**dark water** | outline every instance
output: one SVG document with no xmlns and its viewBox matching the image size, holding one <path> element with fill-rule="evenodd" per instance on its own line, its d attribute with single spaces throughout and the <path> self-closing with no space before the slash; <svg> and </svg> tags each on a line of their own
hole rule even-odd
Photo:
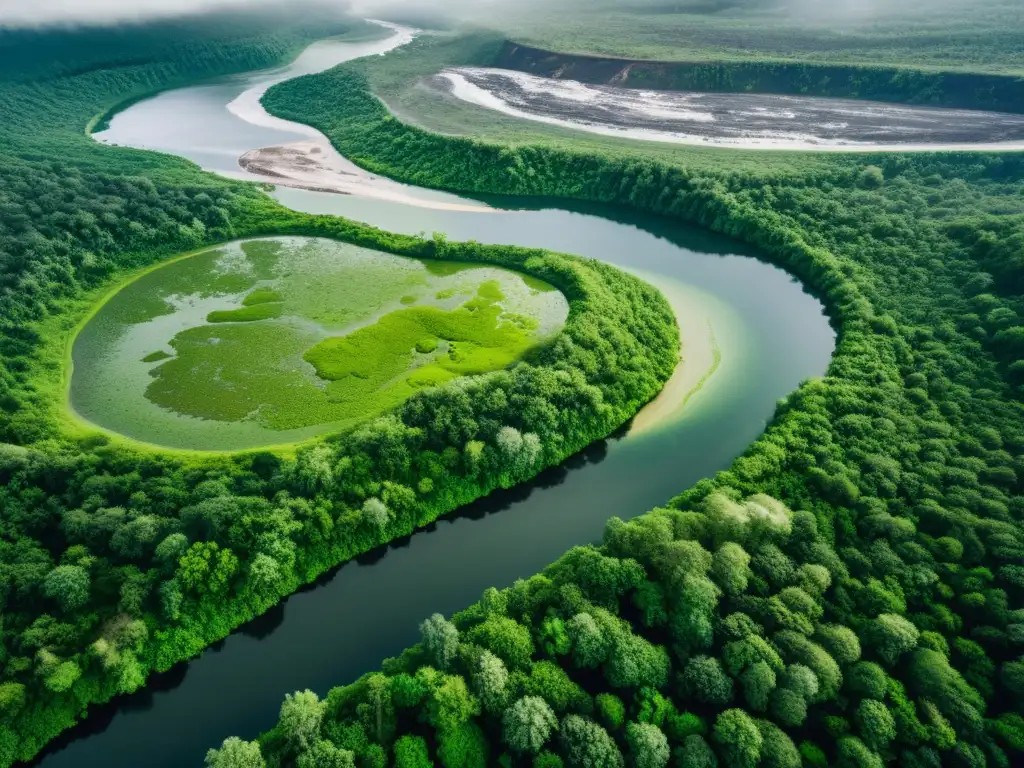
<svg viewBox="0 0 1024 768">
<path fill-rule="evenodd" d="M 825 373 L 835 342 L 820 304 L 785 273 L 758 260 L 731 241 L 660 220 L 582 208 L 571 210 L 537 201 L 527 210 L 480 213 L 430 210 L 380 201 L 281 189 L 279 200 L 299 210 L 341 214 L 401 232 L 445 231 L 451 238 L 543 246 L 610 261 L 640 272 L 713 324 L 723 363 L 688 407 L 659 430 L 630 435 L 628 428 L 526 486 L 485 499 L 391 547 L 344 566 L 194 660 L 153 681 L 146 690 L 94 711 L 87 722 L 52 748 L 39 763 L 47 768 L 114 768 L 200 765 L 205 751 L 231 734 L 250 739 L 274 724 L 284 693 L 308 687 L 324 695 L 331 686 L 349 682 L 416 640 L 418 622 L 435 611 L 450 613 L 469 605 L 487 586 L 506 586 L 541 569 L 571 547 L 598 539 L 609 516 L 630 518 L 665 502 L 694 482 L 728 466 L 763 430 L 777 400 L 794 390 L 803 379 Z M 193 87 L 171 95 L 182 117 L 213 113 L 231 93 Z M 188 154 L 186 138 L 166 140 L 167 126 L 160 126 L 166 149 Z M 145 143 L 144 124 L 136 119 L 138 144 Z M 142 103 L 117 120 L 137 118 Z M 119 143 L 134 142 L 122 132 Z M 207 146 L 218 142 L 207 132 Z"/>
</svg>

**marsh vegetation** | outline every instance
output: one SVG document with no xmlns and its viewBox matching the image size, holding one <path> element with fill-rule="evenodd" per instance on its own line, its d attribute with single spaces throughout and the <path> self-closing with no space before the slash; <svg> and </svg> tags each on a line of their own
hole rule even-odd
<svg viewBox="0 0 1024 768">
<path fill-rule="evenodd" d="M 292 239 L 237 242 L 181 259 L 134 279 L 102 304 L 74 341 L 70 405 L 84 418 L 116 433 L 161 446 L 194 450 L 227 450 L 295 442 L 376 416 L 420 390 L 465 375 L 483 374 L 505 368 L 562 327 L 569 304 L 557 290 L 542 281 L 498 268 L 404 258 L 329 241 Z"/>
</svg>

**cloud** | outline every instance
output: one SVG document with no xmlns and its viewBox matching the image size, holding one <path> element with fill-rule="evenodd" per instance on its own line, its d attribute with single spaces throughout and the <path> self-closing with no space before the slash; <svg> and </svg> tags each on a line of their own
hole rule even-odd
<svg viewBox="0 0 1024 768">
<path fill-rule="evenodd" d="M 287 0 L 0 0 L 0 27 L 38 26 L 56 24 L 103 23 L 110 22 L 133 21 L 155 18 L 181 16 L 212 10 L 263 7 L 274 5 L 287 6 Z M 339 5 L 344 5 L 343 0 L 339 0 Z"/>
</svg>

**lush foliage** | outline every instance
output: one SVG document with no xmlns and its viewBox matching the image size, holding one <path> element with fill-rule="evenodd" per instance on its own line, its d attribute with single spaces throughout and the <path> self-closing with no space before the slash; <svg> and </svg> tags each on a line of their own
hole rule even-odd
<svg viewBox="0 0 1024 768">
<path fill-rule="evenodd" d="M 824 158 L 782 171 L 774 160 L 760 169 L 730 170 L 725 153 L 706 153 L 700 166 L 687 165 L 694 152 L 680 152 L 676 164 L 637 159 L 637 152 L 576 153 L 554 143 L 514 147 L 432 134 L 401 124 L 369 93 L 361 71 L 343 69 L 276 87 L 266 99 L 273 112 L 313 123 L 363 166 L 411 182 L 461 191 L 557 195 L 623 205 L 695 222 L 751 242 L 802 278 L 827 303 L 840 337 L 827 377 L 807 383 L 782 403 L 766 433 L 733 467 L 685 492 L 670 505 L 629 523 L 611 520 L 602 546 L 574 549 L 543 573 L 502 592 L 489 590 L 478 604 L 445 622 L 445 665 L 423 643 L 353 685 L 333 690 L 322 703 L 321 737 L 368 765 L 384 765 L 396 737 L 415 736 L 441 765 L 661 765 L 698 766 L 811 765 L 1008 766 L 1020 761 L 1024 705 L 1024 533 L 1021 529 L 1024 413 L 1020 403 L 1024 328 L 1017 265 L 1024 236 L 1024 163 L 1018 156 L 969 154 Z M 259 741 L 267 765 L 288 765 L 300 757 L 284 722 Z"/>
<path fill-rule="evenodd" d="M 132 96 L 208 75 L 275 63 L 317 35 L 339 30 L 336 19 L 305 26 L 299 16 L 264 22 L 258 46 L 248 38 L 249 28 L 202 45 L 211 56 L 195 58 L 191 47 L 153 44 L 108 67 L 100 53 L 84 43 L 81 65 L 51 73 L 43 56 L 33 77 L 0 81 L 0 372 L 0 722 L 0 765 L 30 757 L 94 703 L 140 687 L 152 669 L 166 670 L 260 613 L 335 564 L 398 537 L 495 488 L 518 483 L 616 429 L 657 393 L 678 360 L 678 332 L 668 306 L 652 288 L 608 266 L 552 253 L 395 236 L 338 219 L 292 214 L 251 186 L 214 179 L 171 157 L 95 146 L 82 130 L 92 117 Z M 273 234 L 327 237 L 407 256 L 509 266 L 561 288 L 571 305 L 565 330 L 514 368 L 422 392 L 393 413 L 330 440 L 284 456 L 266 453 L 209 457 L 149 452 L 86 430 L 68 431 L 63 426 L 65 341 L 109 282 L 172 253 L 240 237 Z M 307 765 L 346 764 L 332 743 L 312 738 L 319 724 L 311 694 L 291 697 L 282 714 Z M 209 758 L 214 765 L 251 764 L 258 758 L 247 745 L 234 742 Z"/>
</svg>

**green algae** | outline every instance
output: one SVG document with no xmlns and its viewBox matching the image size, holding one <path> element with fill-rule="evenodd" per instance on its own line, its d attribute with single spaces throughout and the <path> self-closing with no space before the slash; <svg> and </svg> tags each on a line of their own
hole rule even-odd
<svg viewBox="0 0 1024 768">
<path fill-rule="evenodd" d="M 301 238 L 277 238 L 232 244 L 170 263 L 129 283 L 99 308 L 74 341 L 70 401 L 77 414 L 101 427 L 149 443 L 196 450 L 233 450 L 291 443 L 352 425 L 398 404 L 423 387 L 506 367 L 560 328 L 568 314 L 568 303 L 559 291 L 538 292 L 518 273 L 491 266 L 422 261 L 379 253 L 331 241 Z M 414 307 L 402 301 L 414 296 Z"/>
<path fill-rule="evenodd" d="M 207 322 L 212 323 L 251 322 L 276 318 L 280 317 L 283 312 L 283 306 L 279 303 L 262 303 L 245 306 L 232 310 L 223 310 L 211 312 L 207 316 Z"/>
</svg>

